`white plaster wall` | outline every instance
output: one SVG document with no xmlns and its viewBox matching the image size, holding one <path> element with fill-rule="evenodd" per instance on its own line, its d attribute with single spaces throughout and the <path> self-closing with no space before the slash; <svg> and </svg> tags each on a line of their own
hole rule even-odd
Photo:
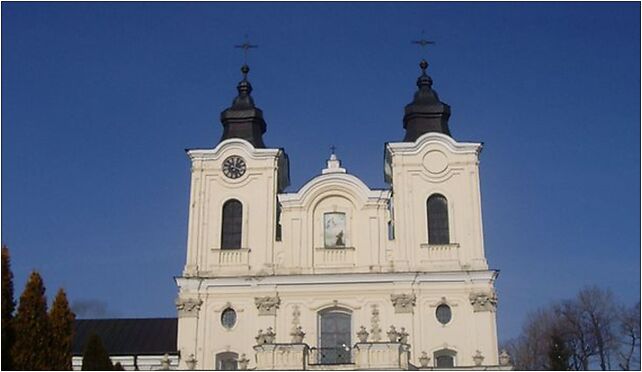
<svg viewBox="0 0 642 372">
<path fill-rule="evenodd" d="M 444 195 L 448 201 L 450 241 L 459 258 L 457 265 L 444 267 L 448 269 L 463 269 L 484 270 L 488 268 L 484 254 L 478 167 L 481 143 L 458 143 L 451 138 L 439 133 L 426 133 L 414 143 L 388 143 L 386 149 L 386 160 L 392 186 L 395 210 L 394 217 L 397 248 L 395 258 L 398 267 L 410 270 L 437 270 L 441 267 L 425 261 L 428 239 L 426 203 L 429 196 L 436 193 Z"/>
<path fill-rule="evenodd" d="M 192 313 L 179 315 L 178 346 L 182 356 L 194 354 L 199 369 L 214 369 L 215 354 L 228 351 L 246 355 L 254 366 L 254 337 L 259 329 L 275 328 L 278 342 L 289 342 L 294 305 L 300 308 L 300 323 L 306 333 L 305 343 L 317 345 L 317 313 L 324 308 L 338 306 L 352 310 L 352 339 L 360 325 L 370 328 L 372 305 L 378 305 L 383 338 L 390 325 L 405 327 L 410 334 L 411 360 L 415 365 L 422 350 L 432 356 L 434 351 L 446 348 L 457 351 L 457 366 L 472 366 L 472 355 L 479 349 L 485 357 L 484 365 L 497 365 L 497 342 L 494 305 L 491 310 L 475 311 L 469 297 L 474 291 L 492 294 L 496 272 L 488 270 L 484 254 L 479 183 L 478 157 L 482 145 L 477 143 L 459 143 L 441 133 L 427 133 L 414 143 L 387 143 L 384 168 L 393 190 L 372 190 L 356 177 L 348 173 L 335 161 L 298 191 L 278 194 L 280 179 L 284 179 L 283 154 L 280 149 L 255 149 L 246 141 L 234 139 L 224 141 L 212 150 L 191 150 L 192 171 L 187 258 L 183 277 L 177 278 L 180 298 L 203 301 Z M 230 197 L 243 202 L 243 263 L 221 265 L 220 260 L 221 205 Z M 432 193 L 442 193 L 448 200 L 451 245 L 430 247 L 427 240 L 426 200 Z M 332 257 L 334 264 L 323 263 L 323 214 L 332 211 L 347 213 L 347 248 Z M 247 163 L 247 173 L 235 181 L 227 179 L 221 172 L 222 161 L 230 155 L 241 155 Z M 413 293 L 417 298 L 412 313 L 396 313 L 389 295 Z M 279 296 L 281 303 L 276 315 L 260 315 L 254 301 L 263 296 Z M 453 320 L 445 326 L 437 322 L 433 311 L 441 301 L 452 307 Z M 228 331 L 220 323 L 221 311 L 230 306 L 237 312 L 237 325 Z M 281 203 L 282 241 L 275 241 L 276 197 Z M 391 219 L 395 224 L 395 239 L 388 240 L 387 225 Z M 387 207 L 392 200 L 394 214 Z"/>
<path fill-rule="evenodd" d="M 485 356 L 484 365 L 497 365 L 497 335 L 490 329 L 495 327 L 495 311 L 475 312 L 469 300 L 469 293 L 474 290 L 491 291 L 496 274 L 490 271 L 471 273 L 440 273 L 416 275 L 388 273 L 378 274 L 320 274 L 300 276 L 296 279 L 289 276 L 274 276 L 269 279 L 246 280 L 242 279 L 179 279 L 180 288 L 200 288 L 203 304 L 198 314 L 199 328 L 184 336 L 200 339 L 195 354 L 199 368 L 214 369 L 215 354 L 228 351 L 247 355 L 251 361 L 250 368 L 254 365 L 253 348 L 258 329 L 275 328 L 277 343 L 288 343 L 291 339 L 290 333 L 295 325 L 300 324 L 306 334 L 304 341 L 312 347 L 317 346 L 318 330 L 318 312 L 327 308 L 338 307 L 352 311 L 352 344 L 356 343 L 356 333 L 361 325 L 371 329 L 372 305 L 378 305 L 383 340 L 390 326 L 405 327 L 410 336 L 411 360 L 416 366 L 422 350 L 432 355 L 434 351 L 446 348 L 457 351 L 456 363 L 461 366 L 473 366 L 472 357 L 478 349 Z M 390 294 L 413 293 L 417 298 L 412 313 L 397 313 L 390 299 Z M 260 315 L 254 301 L 254 297 L 279 296 L 281 303 L 275 315 Z M 452 319 L 446 326 L 439 323 L 435 316 L 436 305 L 447 303 L 452 309 Z M 220 320 L 222 311 L 230 306 L 237 312 L 237 324 L 230 330 L 223 327 Z M 295 306 L 300 310 L 299 323 L 293 323 Z M 181 355 L 188 355 L 194 351 L 181 349 Z"/>
</svg>

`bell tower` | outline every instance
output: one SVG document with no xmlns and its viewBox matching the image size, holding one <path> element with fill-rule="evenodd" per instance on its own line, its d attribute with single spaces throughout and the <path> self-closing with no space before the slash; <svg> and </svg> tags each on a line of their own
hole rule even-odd
<svg viewBox="0 0 642 372">
<path fill-rule="evenodd" d="M 403 120 L 405 136 L 402 142 L 390 142 L 385 145 L 384 175 L 392 190 L 394 209 L 392 215 L 398 264 L 402 267 L 409 265 L 421 270 L 484 270 L 488 268 L 484 257 L 479 180 L 479 155 L 483 144 L 459 142 L 452 138 L 448 124 L 451 112 L 450 106 L 442 102 L 433 88 L 432 78 L 425 73 L 429 62 L 422 60 L 419 65 L 421 73 L 417 80 L 417 89 L 412 102 L 406 105 Z"/>
<path fill-rule="evenodd" d="M 267 148 L 262 137 L 267 127 L 261 110 L 255 104 L 251 95 L 252 87 L 248 79 L 249 67 L 245 63 L 241 69 L 243 76 L 237 87 L 238 94 L 234 99 L 231 106 L 221 113 L 223 132 L 220 142 L 212 149 L 191 149 L 187 151 L 191 164 L 191 185 L 186 263 L 181 277 L 176 279 L 179 289 L 179 294 L 176 303 L 179 314 L 178 348 L 184 357 L 181 361 L 180 369 L 187 369 L 186 360 L 195 360 L 199 368 L 211 368 L 211 358 L 195 345 L 199 333 L 210 327 L 198 325 L 208 311 L 213 311 L 207 289 L 200 284 L 214 278 L 270 274 L 273 270 L 274 245 L 277 238 L 278 207 L 277 194 L 289 186 L 289 167 L 288 156 L 282 148 Z"/>
</svg>

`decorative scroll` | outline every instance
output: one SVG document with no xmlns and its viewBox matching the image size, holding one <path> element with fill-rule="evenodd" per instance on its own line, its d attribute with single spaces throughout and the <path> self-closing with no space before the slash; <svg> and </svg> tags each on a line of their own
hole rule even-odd
<svg viewBox="0 0 642 372">
<path fill-rule="evenodd" d="M 373 304 L 372 307 L 372 311 L 370 335 L 371 335 L 371 340 L 377 342 L 381 340 L 381 334 L 382 330 L 379 326 L 379 312 L 377 304 Z"/>
<path fill-rule="evenodd" d="M 395 309 L 395 313 L 412 313 L 416 302 L 416 298 L 415 294 L 391 294 L 391 300 Z"/>
<path fill-rule="evenodd" d="M 280 303 L 280 298 L 277 296 L 266 296 L 264 297 L 255 297 L 255 304 L 259 311 L 259 315 L 276 315 L 276 311 L 279 307 Z"/>
<path fill-rule="evenodd" d="M 198 299 L 186 298 L 178 298 L 175 302 L 179 317 L 193 317 L 197 316 L 199 311 L 202 304 L 202 300 Z"/>
<path fill-rule="evenodd" d="M 495 311 L 497 304 L 497 297 L 494 291 L 488 292 L 475 292 L 470 294 L 469 299 L 472 306 L 473 306 L 474 312 L 491 311 Z"/>
</svg>

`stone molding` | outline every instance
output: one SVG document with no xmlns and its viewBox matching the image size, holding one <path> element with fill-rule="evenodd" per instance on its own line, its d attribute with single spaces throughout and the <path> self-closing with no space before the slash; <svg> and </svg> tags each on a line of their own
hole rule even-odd
<svg viewBox="0 0 642 372">
<path fill-rule="evenodd" d="M 469 295 L 469 299 L 472 306 L 473 306 L 474 312 L 491 311 L 495 311 L 497 304 L 497 297 L 495 291 L 488 291 L 484 292 L 474 292 Z"/>
<path fill-rule="evenodd" d="M 198 316 L 198 311 L 199 313 L 203 301 L 199 299 L 187 298 L 181 298 L 177 298 L 175 303 L 179 318 L 180 317 L 194 317 Z"/>
<path fill-rule="evenodd" d="M 413 313 L 413 308 L 416 302 L 416 294 L 391 294 L 391 300 L 393 305 L 395 309 L 395 313 Z"/>
<path fill-rule="evenodd" d="M 335 284 L 339 285 L 356 283 L 407 283 L 411 285 L 425 283 L 449 281 L 448 282 L 476 283 L 483 284 L 495 281 L 499 271 L 493 270 L 479 270 L 481 271 L 442 272 L 416 273 L 418 272 L 370 273 L 315 274 L 289 275 L 278 275 L 263 277 L 219 277 L 215 278 L 205 277 L 177 277 L 176 281 L 180 289 L 197 291 L 201 288 L 226 287 L 230 286 L 239 287 L 272 287 L 276 285 L 305 284 Z"/>
<path fill-rule="evenodd" d="M 280 303 L 280 299 L 277 294 L 277 296 L 273 296 L 255 297 L 255 305 L 259 311 L 259 315 L 276 315 L 276 311 L 279 307 Z"/>
</svg>

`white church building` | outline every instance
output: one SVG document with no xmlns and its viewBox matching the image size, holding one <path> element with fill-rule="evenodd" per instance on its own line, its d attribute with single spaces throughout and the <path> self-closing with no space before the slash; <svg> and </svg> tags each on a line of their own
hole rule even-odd
<svg viewBox="0 0 642 372">
<path fill-rule="evenodd" d="M 321 172 L 298 190 L 289 191 L 289 160 L 284 148 L 266 146 L 261 138 L 267 128 L 262 112 L 252 100 L 247 64 L 242 67 L 243 77 L 232 105 L 221 113 L 223 136 L 215 148 L 187 150 L 191 165 L 191 185 L 186 262 L 181 276 L 175 279 L 178 287 L 177 364 L 178 369 L 339 370 L 376 369 L 511 369 L 509 355 L 498 351 L 496 316 L 497 297 L 494 287 L 498 272 L 488 267 L 484 249 L 479 173 L 481 143 L 459 142 L 452 137 L 448 126 L 450 107 L 439 99 L 426 72 L 428 64 L 423 60 L 413 101 L 405 107 L 403 141 L 383 143 L 386 189 L 372 189 L 349 172 L 333 152 Z"/>
</svg>

